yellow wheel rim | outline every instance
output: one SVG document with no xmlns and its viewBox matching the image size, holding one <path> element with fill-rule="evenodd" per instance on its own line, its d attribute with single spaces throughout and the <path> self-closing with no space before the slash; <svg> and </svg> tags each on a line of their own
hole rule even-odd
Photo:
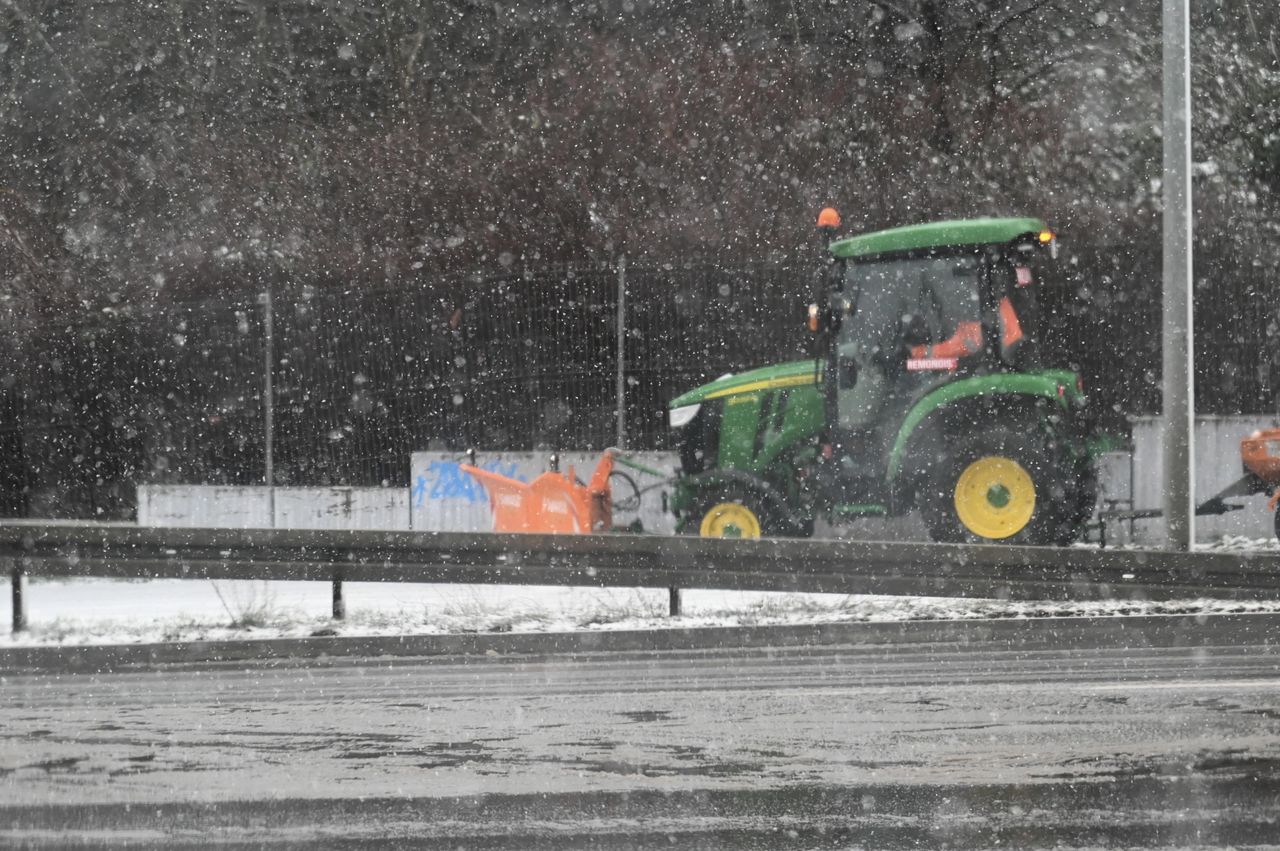
<svg viewBox="0 0 1280 851">
<path fill-rule="evenodd" d="M 700 532 L 701 537 L 732 538 L 748 538 L 757 539 L 761 537 L 761 526 L 756 514 L 749 508 L 739 503 L 721 503 L 708 510 L 701 521 Z"/>
<path fill-rule="evenodd" d="M 991 539 L 1003 539 L 1017 534 L 1030 522 L 1036 506 L 1036 488 L 1030 474 L 1017 462 L 1005 457 L 989 456 L 976 460 L 967 466 L 956 481 L 954 502 L 957 515 L 967 530 L 980 537 Z"/>
</svg>

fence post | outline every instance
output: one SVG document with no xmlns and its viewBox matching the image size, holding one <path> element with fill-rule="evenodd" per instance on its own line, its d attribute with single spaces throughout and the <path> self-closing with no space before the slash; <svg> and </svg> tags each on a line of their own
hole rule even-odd
<svg viewBox="0 0 1280 851">
<path fill-rule="evenodd" d="M 627 440 L 626 425 L 625 341 L 626 337 L 626 254 L 622 253 L 618 259 L 617 283 L 616 350 L 616 445 L 618 449 L 625 449 Z"/>
<path fill-rule="evenodd" d="M 669 617 L 678 617 L 682 615 L 682 608 L 681 589 L 676 587 L 671 587 L 669 590 Z"/>
<path fill-rule="evenodd" d="M 274 459 L 274 400 L 273 377 L 274 351 L 274 319 L 272 286 L 269 281 L 267 290 L 259 295 L 259 300 L 263 307 L 264 352 L 263 404 L 264 426 L 264 482 L 267 488 L 270 528 L 275 528 Z"/>
<path fill-rule="evenodd" d="M 341 572 L 335 572 L 332 582 L 332 618 L 335 620 L 345 620 L 346 609 L 343 591 L 343 580 Z"/>
<path fill-rule="evenodd" d="M 20 561 L 15 559 L 11 574 L 12 632 L 16 634 L 27 629 L 27 616 L 25 607 L 26 571 L 22 566 Z"/>
</svg>

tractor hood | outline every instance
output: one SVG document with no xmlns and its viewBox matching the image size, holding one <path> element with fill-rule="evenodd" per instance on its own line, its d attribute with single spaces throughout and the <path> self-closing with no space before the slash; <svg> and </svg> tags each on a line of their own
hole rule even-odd
<svg viewBox="0 0 1280 851">
<path fill-rule="evenodd" d="M 729 375 L 689 391 L 670 402 L 669 407 L 673 409 L 701 403 L 712 399 L 761 391 L 815 384 L 815 376 L 821 377 L 820 371 L 815 372 L 815 361 L 810 359 L 755 369 L 742 373 Z"/>
</svg>

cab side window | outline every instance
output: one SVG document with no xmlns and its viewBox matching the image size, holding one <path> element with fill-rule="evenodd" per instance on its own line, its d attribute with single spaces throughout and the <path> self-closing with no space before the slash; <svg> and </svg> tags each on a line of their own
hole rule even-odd
<svg viewBox="0 0 1280 851">
<path fill-rule="evenodd" d="M 1001 360 L 1008 366 L 1020 368 L 1032 365 L 1036 359 L 1034 343 L 1036 327 L 1038 323 L 1037 284 L 1036 271 L 1026 259 L 1014 257 L 996 260 L 993 264 L 993 289 L 997 303 L 996 321 L 999 338 Z"/>
</svg>

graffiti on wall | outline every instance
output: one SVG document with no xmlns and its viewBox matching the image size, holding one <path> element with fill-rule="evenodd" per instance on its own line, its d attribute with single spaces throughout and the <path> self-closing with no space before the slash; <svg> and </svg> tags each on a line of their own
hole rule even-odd
<svg viewBox="0 0 1280 851">
<path fill-rule="evenodd" d="M 431 460 L 424 472 L 416 476 L 411 488 L 411 500 L 414 507 L 423 507 L 428 501 L 455 500 L 470 504 L 487 503 L 487 497 L 482 485 L 462 470 L 460 461 Z M 513 461 L 490 460 L 476 465 L 481 469 L 525 482 L 528 478 L 518 472 L 519 464 Z"/>
</svg>

